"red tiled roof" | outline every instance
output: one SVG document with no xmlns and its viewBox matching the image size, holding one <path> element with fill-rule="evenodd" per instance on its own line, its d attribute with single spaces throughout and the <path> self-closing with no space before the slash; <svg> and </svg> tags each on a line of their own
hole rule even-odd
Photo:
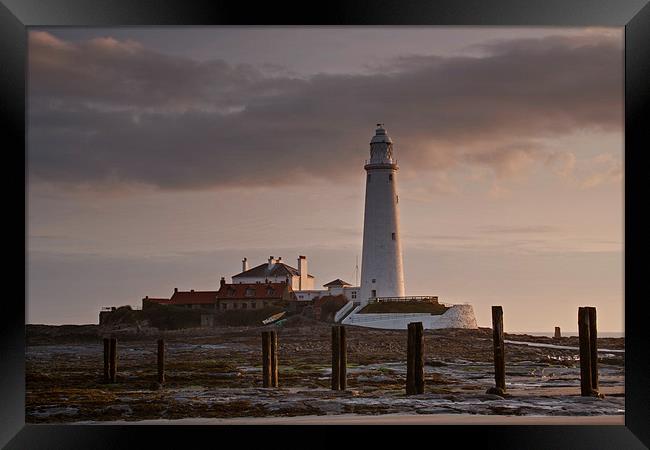
<svg viewBox="0 0 650 450">
<path fill-rule="evenodd" d="M 217 291 L 175 291 L 171 298 L 158 298 L 146 297 L 142 300 L 160 304 L 176 305 L 197 304 L 211 304 L 216 302 L 216 297 Z"/>
<path fill-rule="evenodd" d="M 217 294 L 217 299 L 281 299 L 287 287 L 287 283 L 235 283 L 233 284 L 223 284 Z"/>
</svg>

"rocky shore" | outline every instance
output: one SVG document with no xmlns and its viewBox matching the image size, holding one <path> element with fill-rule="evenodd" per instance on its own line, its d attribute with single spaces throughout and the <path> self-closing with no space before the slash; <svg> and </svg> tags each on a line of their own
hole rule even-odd
<svg viewBox="0 0 650 450">
<path fill-rule="evenodd" d="M 266 417 L 354 414 L 461 414 L 579 416 L 624 414 L 624 338 L 599 338 L 599 348 L 619 351 L 599 353 L 601 391 L 605 393 L 605 399 L 580 397 L 577 351 L 568 347 L 577 346 L 577 337 L 555 338 L 507 334 L 505 340 L 538 344 L 554 344 L 553 348 L 514 344 L 506 344 L 507 386 L 510 396 L 502 397 L 484 394 L 493 383 L 491 329 L 469 330 L 457 329 L 425 330 L 425 394 L 407 397 L 404 392 L 406 345 L 406 331 L 348 327 L 348 391 L 340 392 L 329 391 L 330 355 L 330 325 L 295 316 L 278 327 L 279 355 L 279 389 L 261 388 L 261 353 L 260 336 L 265 327 L 240 327 L 188 329 L 162 332 L 148 327 L 115 329 L 90 325 L 75 327 L 29 326 L 26 360 L 26 419 L 27 423 L 204 418 Z M 118 383 L 103 384 L 103 350 L 101 338 L 111 334 L 118 338 Z M 163 387 L 156 385 L 156 340 L 163 336 L 167 343 L 167 381 Z"/>
</svg>

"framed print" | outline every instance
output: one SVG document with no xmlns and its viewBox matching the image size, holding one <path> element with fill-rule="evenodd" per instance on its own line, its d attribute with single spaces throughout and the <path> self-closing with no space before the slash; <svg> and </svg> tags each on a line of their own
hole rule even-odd
<svg viewBox="0 0 650 450">
<path fill-rule="evenodd" d="M 2 100 L 10 199 L 22 184 L 21 206 L 6 208 L 9 231 L 23 226 L 24 285 L 21 293 L 10 275 L 2 337 L 2 443 L 6 448 L 177 447 L 192 439 L 231 439 L 243 430 L 247 441 L 286 442 L 286 436 L 309 440 L 331 427 L 323 440 L 334 445 L 356 436 L 452 439 L 464 445 L 470 439 L 497 448 L 645 448 L 650 444 L 647 333 L 641 282 L 646 221 L 641 212 L 650 72 L 650 7 L 645 0 L 518 2 L 336 2 L 307 6 L 223 2 L 27 1 L 1 0 Z M 22 205 L 24 221 L 12 219 Z"/>
</svg>

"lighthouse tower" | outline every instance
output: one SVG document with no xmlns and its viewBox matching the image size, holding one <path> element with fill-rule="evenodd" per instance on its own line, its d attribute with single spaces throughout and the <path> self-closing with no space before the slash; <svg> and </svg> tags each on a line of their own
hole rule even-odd
<svg viewBox="0 0 650 450">
<path fill-rule="evenodd" d="M 396 175 L 399 168 L 393 158 L 393 144 L 382 124 L 377 124 L 376 132 L 370 143 L 370 159 L 364 167 L 367 173 L 366 184 L 361 280 L 359 300 L 363 305 L 375 297 L 400 297 L 405 296 L 403 270 L 402 251 L 400 237 L 398 200 Z"/>
</svg>

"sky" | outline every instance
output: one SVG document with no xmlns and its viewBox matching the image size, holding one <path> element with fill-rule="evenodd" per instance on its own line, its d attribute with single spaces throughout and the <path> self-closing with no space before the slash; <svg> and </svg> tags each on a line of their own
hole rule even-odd
<svg viewBox="0 0 650 450">
<path fill-rule="evenodd" d="M 597 306 L 600 331 L 623 332 L 623 28 L 369 27 L 194 27 L 30 28 L 28 58 L 27 323 L 97 323 L 100 306 L 139 305 L 144 296 L 166 297 L 178 289 L 211 290 L 240 271 L 243 256 L 256 266 L 272 255 L 295 267 L 297 255 L 306 255 L 317 286 L 337 278 L 355 283 L 355 267 L 361 256 L 365 174 L 363 169 L 376 123 L 383 122 L 394 143 L 394 153 L 400 167 L 398 177 L 406 295 L 437 295 L 443 303 L 472 303 L 479 326 L 491 326 L 491 305 L 503 305 L 505 331 L 577 331 L 577 306 Z"/>
</svg>

